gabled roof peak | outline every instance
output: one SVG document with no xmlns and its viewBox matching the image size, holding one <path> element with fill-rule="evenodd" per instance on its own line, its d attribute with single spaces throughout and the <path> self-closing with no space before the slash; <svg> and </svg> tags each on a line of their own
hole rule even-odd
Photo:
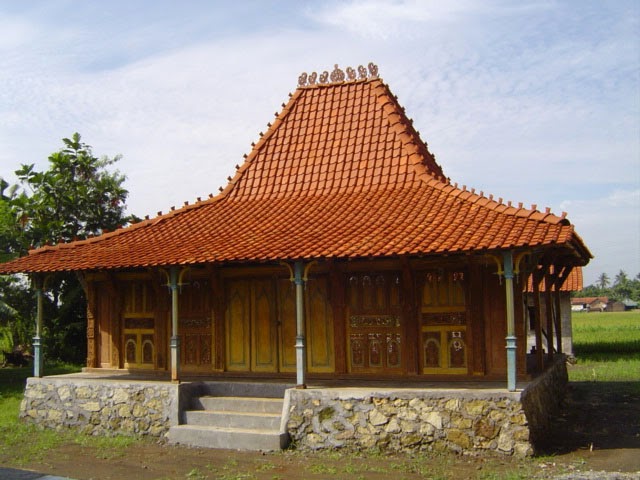
<svg viewBox="0 0 640 480">
<path fill-rule="evenodd" d="M 366 68 L 362 65 L 357 66 L 357 70 L 351 67 L 347 67 L 344 72 L 336 63 L 332 72 L 323 71 L 319 76 L 315 71 L 309 74 L 302 72 L 298 79 L 298 87 L 312 87 L 339 83 L 361 81 L 378 78 L 378 66 L 371 61 Z"/>
</svg>

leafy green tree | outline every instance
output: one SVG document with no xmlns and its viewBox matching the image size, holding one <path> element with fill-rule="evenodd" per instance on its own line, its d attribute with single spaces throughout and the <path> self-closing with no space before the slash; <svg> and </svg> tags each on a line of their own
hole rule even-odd
<svg viewBox="0 0 640 480">
<path fill-rule="evenodd" d="M 49 156 L 50 169 L 43 172 L 36 171 L 33 164 L 23 165 L 15 172 L 24 190 L 13 201 L 15 219 L 24 231 L 23 242 L 29 241 L 29 246 L 42 246 L 47 243 L 66 242 L 101 233 L 105 230 L 112 230 L 126 223 L 129 219 L 125 217 L 125 203 L 128 192 L 123 186 L 125 176 L 116 171 L 111 173 L 107 168 L 120 160 L 119 155 L 111 159 L 107 157 L 98 158 L 93 155 L 91 147 L 83 143 L 79 134 L 75 133 L 71 139 L 63 138 L 65 148 Z"/>
<path fill-rule="evenodd" d="M 23 165 L 15 172 L 19 180 L 19 185 L 10 186 L 5 182 L 0 182 L 0 238 L 3 242 L 2 256 L 25 255 L 30 248 L 82 239 L 116 229 L 134 219 L 125 215 L 127 191 L 124 187 L 125 176 L 118 172 L 109 170 L 121 157 L 95 157 L 90 146 L 82 142 L 80 134 L 74 133 L 70 138 L 63 138 L 63 149 L 48 156 L 49 168 L 44 171 L 37 171 L 34 165 Z M 45 353 L 50 358 L 81 363 L 86 359 L 86 303 L 83 291 L 76 276 L 70 273 L 59 273 L 48 282 L 45 304 L 44 329 Z M 19 312 L 21 318 L 33 318 L 34 302 L 30 292 L 27 304 L 19 292 L 27 289 L 24 281 L 2 282 L 0 286 L 0 296 L 9 300 L 3 300 Z M 18 337 L 17 341 L 22 342 L 27 339 Z"/>
</svg>

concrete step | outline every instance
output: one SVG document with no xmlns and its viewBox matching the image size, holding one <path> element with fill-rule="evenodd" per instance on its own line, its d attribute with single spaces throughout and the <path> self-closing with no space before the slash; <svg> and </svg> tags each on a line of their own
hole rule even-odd
<svg viewBox="0 0 640 480">
<path fill-rule="evenodd" d="M 167 435 L 169 442 L 173 444 L 180 444 L 198 447 L 258 451 L 272 451 L 286 448 L 288 441 L 288 434 L 272 430 L 229 428 L 193 425 L 180 425 L 171 427 Z"/>
<path fill-rule="evenodd" d="M 241 397 L 237 397 L 229 396 L 225 397 L 207 396 L 203 396 L 198 398 L 193 399 L 193 408 L 200 410 L 226 411 L 235 412 L 264 413 L 282 414 L 283 399 L 271 398 Z"/>
<path fill-rule="evenodd" d="M 211 410 L 192 410 L 185 412 L 185 423 L 189 425 L 208 426 L 230 428 L 237 428 L 267 430 L 279 431 L 281 418 L 281 413 L 256 413 L 242 412 Z"/>
</svg>

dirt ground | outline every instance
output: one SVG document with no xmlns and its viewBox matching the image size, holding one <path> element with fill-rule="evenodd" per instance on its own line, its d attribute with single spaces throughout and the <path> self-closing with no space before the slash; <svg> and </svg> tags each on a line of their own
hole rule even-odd
<svg viewBox="0 0 640 480">
<path fill-rule="evenodd" d="M 447 478 L 477 478 L 481 479 L 516 478 L 549 478 L 570 474 L 580 479 L 580 472 L 599 471 L 636 472 L 640 479 L 640 388 L 636 383 L 600 383 L 572 383 L 563 410 L 554 423 L 555 427 L 542 454 L 529 460 L 517 460 L 506 457 L 477 457 L 446 454 L 423 454 L 413 457 L 408 455 L 396 456 L 372 452 L 356 455 L 341 452 L 309 453 L 296 452 L 260 453 L 178 447 L 149 442 L 139 442 L 125 451 L 101 452 L 72 443 L 46 452 L 41 457 L 19 467 L 24 469 L 78 479 L 266 479 L 312 478 L 386 479 Z M 0 457 L 0 467 L 17 467 Z"/>
</svg>

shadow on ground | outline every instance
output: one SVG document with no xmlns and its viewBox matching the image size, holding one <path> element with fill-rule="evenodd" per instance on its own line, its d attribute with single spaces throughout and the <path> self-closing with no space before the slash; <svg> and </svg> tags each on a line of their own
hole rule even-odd
<svg viewBox="0 0 640 480">
<path fill-rule="evenodd" d="M 640 382 L 571 382 L 561 414 L 555 418 L 554 427 L 548 443 L 545 449 L 546 453 L 566 453 L 580 448 L 607 449 L 630 448 L 640 449 Z"/>
</svg>

